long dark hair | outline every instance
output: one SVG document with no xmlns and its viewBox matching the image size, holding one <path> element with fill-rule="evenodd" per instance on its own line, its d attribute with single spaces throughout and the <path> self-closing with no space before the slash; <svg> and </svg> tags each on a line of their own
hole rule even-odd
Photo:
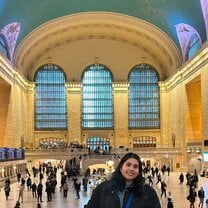
<svg viewBox="0 0 208 208">
<path fill-rule="evenodd" d="M 122 191 L 124 190 L 126 185 L 126 181 L 122 174 L 121 173 L 121 169 L 123 165 L 128 159 L 133 158 L 137 160 L 139 165 L 138 170 L 139 168 L 139 173 L 137 177 L 133 180 L 133 189 L 135 193 L 141 194 L 143 191 L 144 178 L 142 176 L 142 163 L 140 158 L 137 154 L 130 152 L 123 156 L 118 165 L 112 176 L 111 181 L 112 179 L 112 183 L 114 187 L 114 188 L 120 191 Z"/>
</svg>

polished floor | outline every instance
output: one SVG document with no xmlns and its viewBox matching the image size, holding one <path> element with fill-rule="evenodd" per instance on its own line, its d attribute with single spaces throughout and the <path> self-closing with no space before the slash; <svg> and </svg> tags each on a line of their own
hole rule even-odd
<svg viewBox="0 0 208 208">
<path fill-rule="evenodd" d="M 90 194 L 90 187 L 87 192 L 81 191 L 80 194 L 80 199 L 76 199 L 75 193 L 72 187 L 72 181 L 68 181 L 69 186 L 69 190 L 67 198 L 63 198 L 63 194 L 58 188 L 60 185 L 60 173 L 58 179 L 58 183 L 56 192 L 53 197 L 52 202 L 47 202 L 46 195 L 43 191 L 43 203 L 41 203 L 41 208 L 83 208 L 84 204 L 89 200 Z M 174 205 L 175 208 L 189 208 L 189 203 L 186 199 L 187 193 L 188 193 L 188 189 L 184 182 L 184 185 L 179 184 L 178 178 L 180 173 L 176 172 L 171 172 L 169 177 L 166 173 L 163 178 L 167 184 L 167 192 L 169 191 L 171 192 Z M 0 208 L 14 208 L 16 202 L 18 197 L 18 183 L 14 182 L 11 186 L 11 190 L 8 202 L 6 201 L 4 191 L 1 187 L 0 198 L 1 203 Z M 24 193 L 24 199 L 22 204 L 21 202 L 21 208 L 37 208 L 37 200 L 32 198 L 32 193 L 25 188 Z M 199 187 L 204 186 L 206 196 L 205 199 L 208 198 L 208 178 L 199 177 Z M 166 208 L 167 201 L 164 196 L 161 199 L 160 194 L 160 184 L 156 185 L 154 180 L 154 187 L 158 193 L 159 197 L 161 201 L 162 208 Z M 195 207 L 198 207 L 198 197 L 195 203 Z M 36 182 L 38 182 L 38 178 L 31 178 Z M 206 203 L 204 203 L 204 208 L 206 208 Z"/>
</svg>

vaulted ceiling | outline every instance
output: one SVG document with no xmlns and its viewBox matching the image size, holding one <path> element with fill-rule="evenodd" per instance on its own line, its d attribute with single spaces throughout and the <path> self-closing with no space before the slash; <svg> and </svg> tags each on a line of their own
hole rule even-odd
<svg viewBox="0 0 208 208">
<path fill-rule="evenodd" d="M 80 80 L 81 74 L 84 68 L 95 62 L 101 63 L 107 65 L 110 69 L 114 69 L 113 73 L 117 80 L 125 80 L 131 68 L 139 62 L 146 62 L 154 66 L 158 71 L 162 80 L 166 79 L 176 72 L 182 63 L 180 48 L 175 26 L 180 23 L 185 23 L 190 25 L 195 28 L 201 37 L 203 43 L 206 41 L 206 36 L 205 25 L 199 0 L 176 0 L 172 1 L 168 0 L 118 0 L 114 1 L 110 0 L 72 0 L 68 1 L 64 0 L 0 0 L 0 28 L 13 22 L 20 22 L 20 29 L 14 59 L 14 63 L 18 70 L 30 80 L 33 80 L 34 74 L 38 67 L 47 62 L 52 62 L 57 64 L 67 71 L 68 79 Z"/>
</svg>

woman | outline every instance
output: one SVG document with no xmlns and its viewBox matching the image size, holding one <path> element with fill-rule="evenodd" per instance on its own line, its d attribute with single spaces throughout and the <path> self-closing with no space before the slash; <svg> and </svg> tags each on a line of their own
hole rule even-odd
<svg viewBox="0 0 208 208">
<path fill-rule="evenodd" d="M 124 208 L 122 207 L 129 208 L 161 208 L 159 200 L 157 195 L 153 188 L 146 184 L 144 184 L 144 180 L 142 177 L 142 164 L 140 159 L 138 155 L 133 153 L 127 153 L 121 160 L 118 166 L 113 174 L 111 179 L 102 183 L 96 187 L 92 194 L 91 198 L 86 206 L 84 207 L 89 208 Z"/>
<path fill-rule="evenodd" d="M 10 193 L 11 188 L 10 190 L 10 183 L 6 183 L 4 188 L 6 199 L 7 201 Z"/>
</svg>

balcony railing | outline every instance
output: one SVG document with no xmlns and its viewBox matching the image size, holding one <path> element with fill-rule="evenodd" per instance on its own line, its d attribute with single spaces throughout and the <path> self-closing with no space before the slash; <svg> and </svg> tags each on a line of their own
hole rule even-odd
<svg viewBox="0 0 208 208">
<path fill-rule="evenodd" d="M 54 159 L 60 159 L 65 160 L 63 159 L 68 159 L 75 156 L 79 157 L 81 155 L 88 155 L 88 149 L 86 148 L 66 148 L 62 149 L 26 149 L 25 152 L 25 158 L 28 159 L 39 159 L 43 158 Z M 105 152 L 106 157 L 109 157 L 109 155 L 117 155 L 121 156 L 127 153 L 128 152 L 132 152 L 136 153 L 142 157 L 173 157 L 176 155 L 182 155 L 182 148 L 113 148 L 112 147 L 111 152 Z M 102 154 L 89 153 L 91 157 L 98 157 L 98 155 L 104 155 Z"/>
</svg>

